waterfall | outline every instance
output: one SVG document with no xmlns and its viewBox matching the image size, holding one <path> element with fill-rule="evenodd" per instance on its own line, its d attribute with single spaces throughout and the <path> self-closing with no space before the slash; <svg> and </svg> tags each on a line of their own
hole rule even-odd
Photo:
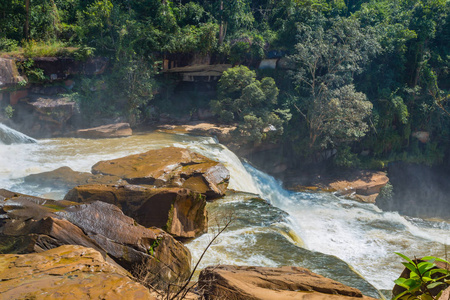
<svg viewBox="0 0 450 300">
<path fill-rule="evenodd" d="M 301 266 L 323 275 L 360 289 L 369 295 L 377 295 L 372 285 L 379 289 L 392 289 L 393 282 L 403 269 L 400 258 L 393 252 L 400 252 L 410 257 L 430 255 L 445 257 L 445 244 L 449 244 L 450 222 L 403 217 L 396 212 L 384 212 L 374 205 L 347 200 L 328 193 L 298 193 L 285 190 L 279 181 L 247 164 L 243 164 L 235 154 L 212 138 L 167 134 L 155 132 L 144 134 L 137 134 L 126 138 L 94 140 L 69 138 L 42 139 L 39 143 L 0 145 L 0 187 L 22 193 L 60 200 L 68 190 L 51 188 L 45 189 L 25 184 L 22 178 L 29 174 L 53 170 L 63 166 L 68 166 L 77 171 L 89 172 L 92 165 L 101 160 L 107 160 L 170 146 L 184 147 L 221 162 L 230 170 L 231 177 L 229 188 L 240 192 L 229 192 L 227 196 L 207 204 L 210 226 L 209 233 L 191 241 L 188 245 L 195 263 L 223 218 L 231 217 L 236 219 L 207 252 L 199 268 L 217 264 L 256 265 L 272 267 L 286 265 Z M 354 270 L 361 274 L 366 280 L 357 275 Z"/>
<path fill-rule="evenodd" d="M 38 142 L 34 139 L 26 135 L 7 126 L 1 123 L 0 124 L 0 144 L 4 144 L 8 145 L 13 144 L 34 143 Z"/>
</svg>

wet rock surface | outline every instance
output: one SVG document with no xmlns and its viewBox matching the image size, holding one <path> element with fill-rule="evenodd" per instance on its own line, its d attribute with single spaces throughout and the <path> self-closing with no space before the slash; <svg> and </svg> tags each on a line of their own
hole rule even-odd
<svg viewBox="0 0 450 300">
<path fill-rule="evenodd" d="M 216 198 L 224 195 L 229 182 L 230 174 L 223 164 L 211 160 L 201 155 L 183 148 L 168 147 L 157 150 L 153 150 L 143 153 L 106 161 L 99 162 L 92 167 L 92 174 L 99 174 L 117 176 L 133 184 L 141 184 L 154 185 L 160 187 L 183 187 L 203 194 L 208 198 Z"/>
<path fill-rule="evenodd" d="M 232 140 L 232 131 L 236 130 L 236 126 L 228 125 L 220 125 L 212 123 L 202 122 L 194 122 L 184 125 L 162 125 L 158 126 L 159 130 L 164 132 L 175 133 L 187 133 L 195 135 L 206 136 L 215 136 L 222 143 L 228 142 Z"/>
<path fill-rule="evenodd" d="M 68 244 L 81 245 L 95 249 L 105 256 L 107 254 L 124 267 L 131 271 L 137 264 L 143 266 L 156 274 L 155 281 L 171 280 L 175 278 L 186 279 L 190 272 L 190 254 L 187 248 L 161 229 L 155 228 L 146 228 L 138 224 L 131 218 L 124 215 L 120 209 L 113 205 L 101 202 L 95 202 L 87 204 L 80 204 L 67 201 L 56 201 L 0 190 L 0 253 L 22 253 L 39 252 Z"/>
<path fill-rule="evenodd" d="M 375 299 L 369 297 L 363 296 L 360 291 L 314 273 L 307 269 L 296 267 L 266 268 L 268 267 L 248 267 L 219 265 L 221 266 L 209 267 L 201 272 L 199 279 L 199 288 L 204 298 L 209 300 L 218 299 L 255 300 L 260 299 L 310 299 L 314 300 L 337 299 Z"/>
<path fill-rule="evenodd" d="M 390 181 L 385 172 L 378 171 L 358 170 L 359 171 L 348 172 L 344 172 L 336 175 L 332 174 L 311 176 L 306 182 L 304 178 L 296 177 L 295 176 L 285 181 L 285 185 L 288 189 L 296 191 L 319 191 L 334 192 L 341 196 L 344 196 L 350 199 L 370 203 L 375 203 L 377 197 L 382 187 Z"/>
<path fill-rule="evenodd" d="M 186 189 L 178 188 L 156 188 L 134 185 L 85 185 L 78 186 L 69 191 L 65 197 L 66 200 L 77 202 L 83 202 L 102 201 L 116 205 L 121 208 L 124 213 L 134 219 L 140 224 L 146 227 L 154 226 L 162 228 L 175 237 L 186 238 L 193 238 L 207 232 L 207 224 L 206 201 L 203 195 Z"/>
<path fill-rule="evenodd" d="M 114 124 L 104 125 L 92 128 L 85 129 L 81 129 L 76 131 L 76 136 L 80 138 L 91 138 L 89 139 L 107 138 L 126 137 L 132 135 L 132 130 L 129 123 L 116 123 Z"/>
<path fill-rule="evenodd" d="M 21 255 L 12 254 L 0 255 L 0 298 L 5 299 L 133 299 L 155 299 L 144 286 L 130 279 L 128 273 L 123 269 L 107 262 L 101 253 L 93 249 L 74 245 L 67 245 L 40 253 Z"/>
<path fill-rule="evenodd" d="M 94 184 L 126 184 L 126 182 L 119 177 L 115 176 L 103 175 L 94 175 L 90 173 L 86 172 L 82 172 L 74 171 L 69 167 L 65 166 L 52 171 L 29 175 L 24 178 L 25 183 L 30 184 L 36 184 L 41 186 L 54 187 L 61 187 L 72 188 L 79 185 Z"/>
</svg>

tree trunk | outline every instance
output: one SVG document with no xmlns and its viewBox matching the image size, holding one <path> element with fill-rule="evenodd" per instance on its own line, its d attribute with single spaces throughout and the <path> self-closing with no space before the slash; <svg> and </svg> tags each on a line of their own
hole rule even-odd
<svg viewBox="0 0 450 300">
<path fill-rule="evenodd" d="M 29 38 L 29 10 L 30 0 L 25 0 L 26 19 L 25 21 L 24 32 L 25 39 L 28 40 Z"/>
<path fill-rule="evenodd" d="M 223 10 L 223 1 L 221 1 L 220 4 L 220 19 L 219 36 L 219 45 L 222 45 L 224 38 L 224 33 Z"/>
</svg>

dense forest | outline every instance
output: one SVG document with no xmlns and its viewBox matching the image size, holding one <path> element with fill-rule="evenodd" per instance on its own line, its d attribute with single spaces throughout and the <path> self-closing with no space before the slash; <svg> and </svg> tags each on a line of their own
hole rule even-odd
<svg viewBox="0 0 450 300">
<path fill-rule="evenodd" d="M 110 61 L 110 71 L 102 76 L 78 78 L 77 84 L 69 96 L 77 101 L 83 115 L 88 118 L 121 116 L 134 124 L 150 123 L 163 111 L 192 111 L 199 108 L 210 108 L 220 122 L 238 125 L 236 133 L 251 143 L 274 142 L 286 145 L 286 153 L 312 161 L 327 150 L 337 149 L 333 162 L 336 166 L 382 168 L 387 162 L 399 160 L 427 164 L 440 164 L 450 153 L 450 75 L 450 0 L 215 0 L 211 1 L 125 0 L 12 0 L 0 2 L 0 52 L 24 57 L 23 70 L 28 71 L 28 80 L 35 82 L 46 80 L 33 66 L 32 57 L 47 55 L 68 55 L 81 60 L 94 56 L 107 57 Z M 190 100 L 179 104 L 174 92 L 176 79 L 160 74 L 162 61 L 166 56 L 209 55 L 214 63 L 226 63 L 236 66 L 225 71 L 217 84 L 215 96 L 211 98 L 193 93 Z M 258 62 L 268 58 L 283 58 L 288 67 L 281 69 L 259 69 Z"/>
</svg>

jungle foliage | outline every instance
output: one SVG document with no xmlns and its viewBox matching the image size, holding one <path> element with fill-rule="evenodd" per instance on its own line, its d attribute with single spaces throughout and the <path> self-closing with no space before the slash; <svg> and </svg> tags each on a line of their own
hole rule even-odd
<svg viewBox="0 0 450 300">
<path fill-rule="evenodd" d="M 166 56 L 209 55 L 214 62 L 248 66 L 255 69 L 263 58 L 284 59 L 284 69 L 250 71 L 239 67 L 239 82 L 233 82 L 230 69 L 218 84 L 218 92 L 211 102 L 214 111 L 222 121 L 237 123 L 242 133 L 255 142 L 270 140 L 284 143 L 291 157 L 299 157 L 299 162 L 316 157 L 317 153 L 337 148 L 336 164 L 348 166 L 364 165 L 371 166 L 397 160 L 430 164 L 440 163 L 449 152 L 450 130 L 450 95 L 450 0 L 345 0 L 196 0 L 192 1 L 148 0 L 12 0 L 0 2 L 0 52 L 13 52 L 24 48 L 25 58 L 44 53 L 37 45 L 51 45 L 53 55 L 68 55 L 63 49 L 72 49 L 69 54 L 81 60 L 96 54 L 110 59 L 110 73 L 93 78 L 83 78 L 73 91 L 75 97 L 88 118 L 123 116 L 136 123 L 146 121 L 150 101 L 155 97 L 163 104 L 170 96 L 168 79 L 158 75 L 159 64 Z M 196 107 L 184 110 L 195 111 Z"/>
</svg>

